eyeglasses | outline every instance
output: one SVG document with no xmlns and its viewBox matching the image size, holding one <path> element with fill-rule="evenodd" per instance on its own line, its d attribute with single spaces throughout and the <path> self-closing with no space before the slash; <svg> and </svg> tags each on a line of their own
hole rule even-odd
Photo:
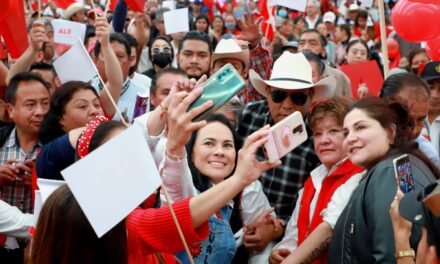
<svg viewBox="0 0 440 264">
<path fill-rule="evenodd" d="M 280 103 L 284 101 L 289 95 L 291 100 L 295 105 L 300 106 L 301 106 L 305 104 L 309 96 L 308 94 L 302 93 L 298 93 L 288 94 L 287 92 L 280 90 L 275 90 L 270 92 L 271 97 L 273 102 L 276 103 Z"/>
</svg>

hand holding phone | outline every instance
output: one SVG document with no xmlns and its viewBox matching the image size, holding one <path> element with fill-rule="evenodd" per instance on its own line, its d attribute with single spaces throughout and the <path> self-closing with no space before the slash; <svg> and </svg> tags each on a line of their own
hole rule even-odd
<svg viewBox="0 0 440 264">
<path fill-rule="evenodd" d="M 306 141 L 308 136 L 302 115 L 300 112 L 297 111 L 285 118 L 272 127 L 270 129 L 268 140 L 264 145 L 263 149 L 267 159 L 270 163 L 280 159 L 305 141 Z"/>
<path fill-rule="evenodd" d="M 208 80 L 200 86 L 204 88 L 202 95 L 194 102 L 189 106 L 188 111 L 189 111 L 197 107 L 210 100 L 212 100 L 214 104 L 212 107 L 203 113 L 196 117 L 195 117 L 193 121 L 197 121 L 205 119 L 223 105 L 227 102 L 235 95 L 245 87 L 245 82 L 238 72 L 235 69 L 230 63 L 225 65 L 208 79 Z"/>
<path fill-rule="evenodd" d="M 395 175 L 397 180 L 397 184 L 400 190 L 404 193 L 411 192 L 414 188 L 414 181 L 412 171 L 411 162 L 410 162 L 408 154 L 404 154 L 404 155 L 398 157 L 393 160 Z"/>
</svg>

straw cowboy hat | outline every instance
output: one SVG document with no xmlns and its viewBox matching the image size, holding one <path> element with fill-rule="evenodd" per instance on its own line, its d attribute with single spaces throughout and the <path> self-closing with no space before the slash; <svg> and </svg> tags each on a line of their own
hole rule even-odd
<svg viewBox="0 0 440 264">
<path fill-rule="evenodd" d="M 212 63 L 214 64 L 217 60 L 226 58 L 227 59 L 237 59 L 243 62 L 246 69 L 249 67 L 249 50 L 247 49 L 242 49 L 238 43 L 233 39 L 221 39 L 219 43 L 218 43 L 214 52 L 212 56 Z"/>
<path fill-rule="evenodd" d="M 290 52 L 286 51 L 275 61 L 270 79 L 268 80 L 263 80 L 252 68 L 249 72 L 249 78 L 251 83 L 260 94 L 267 97 L 267 86 L 288 90 L 295 90 L 311 88 L 316 88 L 312 99 L 315 100 L 324 99 L 333 96 L 336 85 L 336 78 L 329 76 L 322 79 L 318 82 L 314 84 L 312 81 L 312 68 L 309 62 L 302 53 L 298 53 L 294 54 Z"/>
<path fill-rule="evenodd" d="M 81 10 L 85 10 L 85 6 L 83 4 L 76 2 L 77 3 L 73 3 L 70 5 L 68 7 L 64 12 L 64 19 L 68 20 L 77 12 Z"/>
</svg>

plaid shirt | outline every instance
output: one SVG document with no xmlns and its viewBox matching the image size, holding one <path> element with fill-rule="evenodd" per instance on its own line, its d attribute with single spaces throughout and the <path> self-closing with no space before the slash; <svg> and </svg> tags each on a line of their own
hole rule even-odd
<svg viewBox="0 0 440 264">
<path fill-rule="evenodd" d="M 291 216 L 296 202 L 298 191 L 302 188 L 305 181 L 309 176 L 311 171 L 318 166 L 319 162 L 317 155 L 315 153 L 312 139 L 310 136 L 305 142 L 290 152 L 281 159 L 282 165 L 267 171 L 259 178 L 263 186 L 263 190 L 272 206 L 274 206 L 278 217 L 285 219 Z M 246 137 L 267 124 L 273 124 L 273 123 L 266 100 L 250 103 L 244 108 L 238 130 L 238 134 L 243 144 Z M 257 152 L 257 159 L 262 160 L 266 158 L 261 150 Z M 307 126 L 308 134 L 312 134 Z"/>
<path fill-rule="evenodd" d="M 1 198 L 10 205 L 18 207 L 23 213 L 33 213 L 32 191 L 30 186 L 26 186 L 20 181 L 14 181 L 10 183 L 5 185 L 0 188 L 1 194 Z M 4 144 L 0 149 L 0 164 L 4 164 L 8 161 L 12 159 L 16 159 L 19 163 L 23 163 L 26 160 L 34 160 L 38 151 L 42 144 L 38 143 L 26 154 L 19 146 L 18 138 L 16 138 L 16 128 L 14 128 Z"/>
<path fill-rule="evenodd" d="M 250 50 L 250 61 L 249 68 L 254 70 L 258 74 L 265 80 L 270 78 L 271 71 L 273 63 L 272 57 L 267 49 L 263 48 L 261 43 L 257 48 Z M 264 98 L 252 85 L 249 79 L 247 81 L 247 86 L 244 91 L 243 97 L 243 101 L 245 104 L 249 102 L 256 101 L 264 99 Z"/>
</svg>

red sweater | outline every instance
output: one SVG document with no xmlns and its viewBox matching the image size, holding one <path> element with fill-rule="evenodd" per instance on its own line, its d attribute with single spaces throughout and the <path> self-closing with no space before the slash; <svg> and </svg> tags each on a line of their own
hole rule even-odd
<svg viewBox="0 0 440 264">
<path fill-rule="evenodd" d="M 131 264 L 158 264 L 159 262 L 156 253 L 160 252 L 166 263 L 178 263 L 172 254 L 183 250 L 184 248 L 168 207 L 154 208 L 145 209 L 137 208 L 128 216 L 126 221 L 128 246 L 128 263 Z M 207 221 L 195 231 L 193 228 L 190 210 L 189 206 L 189 202 L 192 197 L 188 197 L 173 204 L 173 208 L 187 242 L 189 245 L 206 239 L 209 234 L 209 226 Z"/>
</svg>

